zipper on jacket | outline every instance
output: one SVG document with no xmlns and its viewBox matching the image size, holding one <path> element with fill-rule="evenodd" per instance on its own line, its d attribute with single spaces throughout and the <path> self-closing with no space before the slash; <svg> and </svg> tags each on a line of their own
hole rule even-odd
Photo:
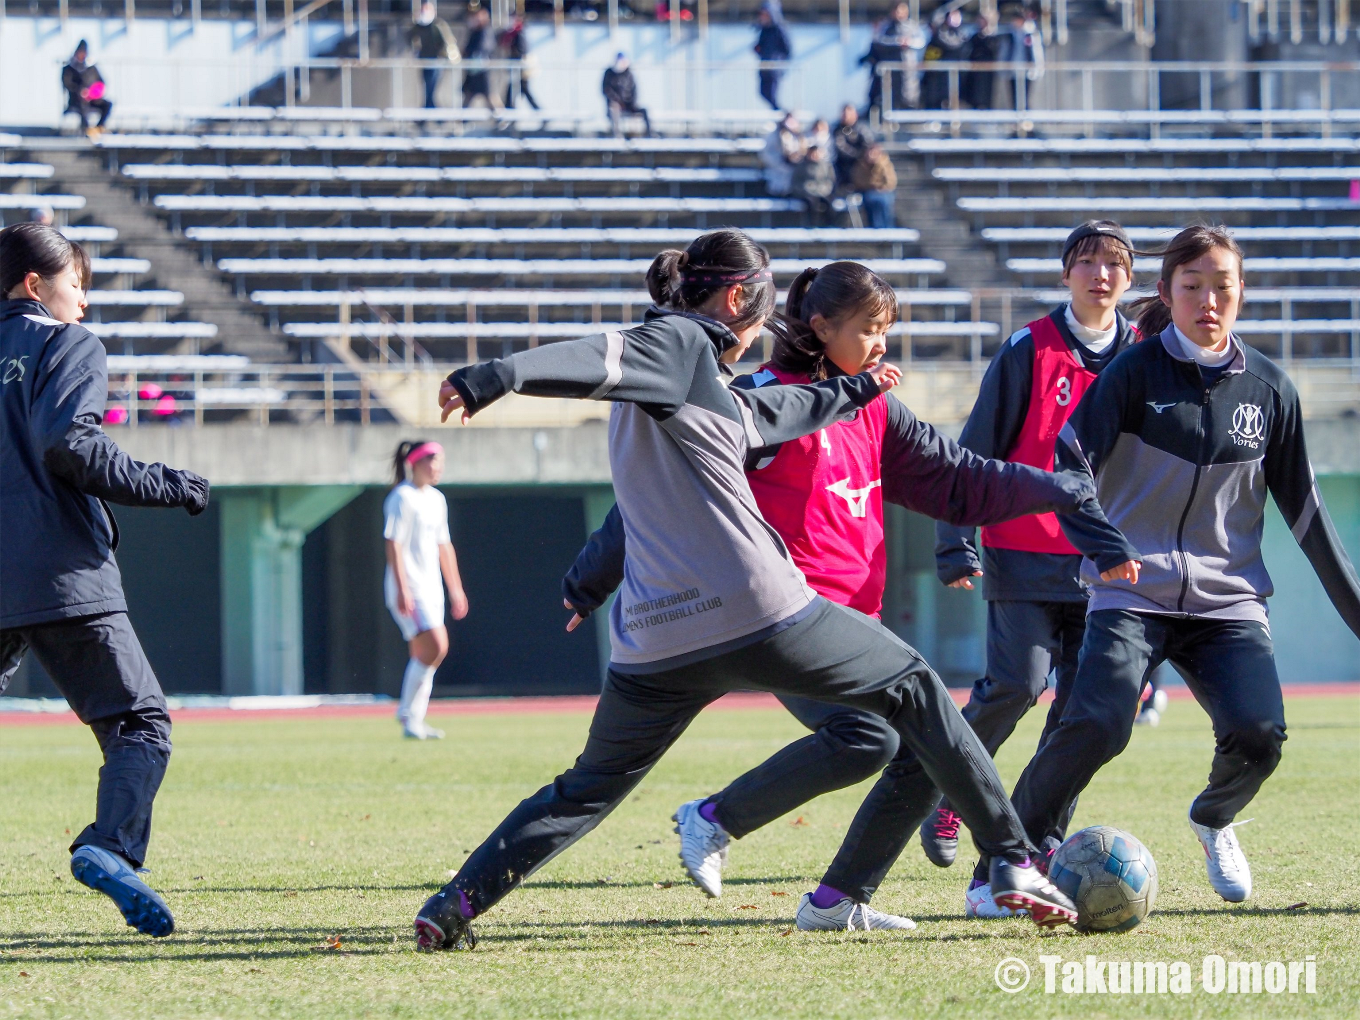
<svg viewBox="0 0 1360 1020">
<path fill-rule="evenodd" d="M 1189 558 L 1184 548 L 1184 533 L 1187 520 L 1196 495 L 1205 457 L 1204 444 L 1207 433 L 1205 419 L 1208 411 L 1213 382 L 1203 389 L 1203 398 L 1196 432 L 1197 460 L 1189 494 L 1179 522 L 1176 540 L 1176 549 L 1181 561 L 1183 572 L 1183 578 L 1176 611 L 1183 613 L 1185 600 L 1188 593 L 1190 567 Z"/>
</svg>

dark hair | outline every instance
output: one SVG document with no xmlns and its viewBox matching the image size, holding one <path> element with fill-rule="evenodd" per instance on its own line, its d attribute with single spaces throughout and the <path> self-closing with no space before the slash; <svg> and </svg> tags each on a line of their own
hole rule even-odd
<svg viewBox="0 0 1360 1020">
<path fill-rule="evenodd" d="M 418 439 L 410 441 L 404 441 L 398 444 L 393 458 L 394 476 L 393 487 L 400 484 L 408 479 L 408 467 L 405 460 L 413 450 L 430 441 L 425 439 Z"/>
<path fill-rule="evenodd" d="M 1090 220 L 1082 224 L 1073 234 L 1090 229 L 1064 251 L 1062 259 L 1063 274 L 1066 275 L 1077 258 L 1102 251 L 1118 259 L 1124 265 L 1132 283 L 1134 250 L 1128 242 L 1127 236 L 1121 225 L 1111 220 Z"/>
<path fill-rule="evenodd" d="M 82 247 L 64 237 L 56 228 L 33 222 L 13 224 L 0 231 L 0 298 L 5 297 L 32 272 L 47 280 L 53 279 L 70 266 L 74 265 L 81 278 L 83 288 L 88 290 L 91 280 L 90 260 Z"/>
<path fill-rule="evenodd" d="M 828 376 L 825 345 L 816 335 L 810 323 L 813 316 L 819 314 L 829 321 L 835 322 L 854 312 L 865 311 L 875 314 L 889 313 L 890 325 L 898 320 L 898 301 L 896 292 L 886 281 L 860 263 L 849 261 L 837 261 L 820 268 L 809 268 L 802 271 L 789 287 L 784 312 L 772 330 L 776 336 L 772 362 L 783 371 L 806 374 L 815 381 L 824 379 Z"/>
<path fill-rule="evenodd" d="M 1169 292 L 1176 269 L 1216 249 L 1224 249 L 1236 256 L 1240 275 L 1244 256 L 1240 247 L 1226 227 L 1219 225 L 1195 224 L 1185 228 L 1175 236 L 1161 253 L 1162 261 L 1160 280 Z M 1137 328 L 1144 338 L 1155 336 L 1165 330 L 1172 321 L 1170 308 L 1162 301 L 1159 294 L 1155 293 L 1134 303 L 1130 310 L 1137 321 Z"/>
<path fill-rule="evenodd" d="M 770 319 L 775 313 L 776 289 L 768 273 L 770 258 L 768 252 L 739 229 L 725 228 L 700 235 L 683 250 L 666 250 L 657 255 L 646 273 L 647 287 L 656 305 L 682 311 L 697 311 L 709 298 L 746 278 L 761 275 L 763 279 L 744 284 L 743 305 L 736 319 L 726 325 L 735 331 Z"/>
</svg>

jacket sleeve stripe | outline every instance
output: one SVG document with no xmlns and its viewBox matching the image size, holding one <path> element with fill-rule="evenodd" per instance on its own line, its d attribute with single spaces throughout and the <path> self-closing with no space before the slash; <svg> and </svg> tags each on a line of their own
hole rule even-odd
<svg viewBox="0 0 1360 1020">
<path fill-rule="evenodd" d="M 1301 545 L 1318 511 L 1320 504 L 1320 496 L 1315 478 L 1313 478 L 1302 508 L 1297 519 L 1291 528 L 1291 532 L 1296 541 Z"/>
<path fill-rule="evenodd" d="M 605 378 L 597 388 L 589 394 L 588 399 L 601 400 L 618 385 L 622 378 L 621 362 L 624 345 L 624 334 L 615 330 L 605 334 L 607 347 L 605 357 Z"/>
</svg>

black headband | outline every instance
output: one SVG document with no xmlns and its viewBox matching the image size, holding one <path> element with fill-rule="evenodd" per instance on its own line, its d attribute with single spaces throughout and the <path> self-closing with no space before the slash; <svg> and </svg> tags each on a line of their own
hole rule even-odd
<svg viewBox="0 0 1360 1020">
<path fill-rule="evenodd" d="M 1087 221 L 1076 228 L 1069 234 L 1064 244 L 1062 255 L 1062 259 L 1065 263 L 1071 251 L 1082 241 L 1091 237 L 1106 237 L 1116 240 L 1129 251 L 1133 251 L 1132 245 L 1128 236 L 1121 226 L 1115 224 L 1096 221 Z"/>
<path fill-rule="evenodd" d="M 765 282 L 773 279 L 772 271 L 767 267 L 748 272 L 734 271 L 727 271 L 717 268 L 697 266 L 683 269 L 683 283 L 687 286 L 728 286 L 737 284 Z"/>
</svg>

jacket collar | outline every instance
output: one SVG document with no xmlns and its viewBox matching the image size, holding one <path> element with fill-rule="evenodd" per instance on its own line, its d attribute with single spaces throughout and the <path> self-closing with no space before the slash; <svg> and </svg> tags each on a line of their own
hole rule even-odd
<svg viewBox="0 0 1360 1020">
<path fill-rule="evenodd" d="M 1179 363 L 1199 368 L 1198 363 L 1183 354 L 1180 342 L 1176 335 L 1174 324 L 1169 324 L 1158 338 L 1167 354 Z M 1244 344 L 1240 338 L 1234 333 L 1229 335 L 1229 343 L 1233 346 L 1235 353 L 1233 358 L 1222 370 L 1229 374 L 1242 373 L 1245 369 L 1246 356 Z"/>
<path fill-rule="evenodd" d="M 728 326 L 712 318 L 696 312 L 670 309 L 654 305 L 645 312 L 644 321 L 667 316 L 675 316 L 690 319 L 702 327 L 712 342 L 719 357 L 740 343 L 738 339 Z"/>
<path fill-rule="evenodd" d="M 49 310 L 37 300 L 26 299 L 0 299 L 0 319 L 7 319 L 22 315 L 37 316 L 47 320 L 55 321 Z"/>
</svg>

